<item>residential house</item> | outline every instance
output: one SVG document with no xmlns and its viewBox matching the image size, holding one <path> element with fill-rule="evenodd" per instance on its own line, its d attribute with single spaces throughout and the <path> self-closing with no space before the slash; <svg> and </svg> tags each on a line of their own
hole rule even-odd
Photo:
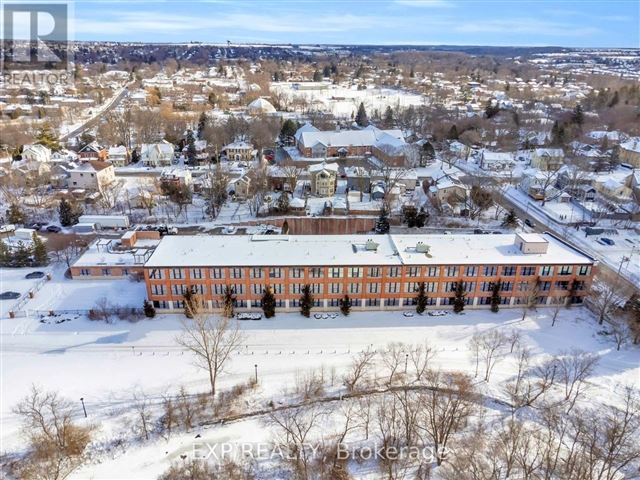
<svg viewBox="0 0 640 480">
<path fill-rule="evenodd" d="M 45 163 L 51 161 L 52 153 L 50 149 L 42 145 L 37 144 L 24 145 L 23 151 L 21 155 L 23 160 L 28 162 L 32 162 Z"/>
<path fill-rule="evenodd" d="M 621 143 L 619 147 L 619 158 L 620 162 L 629 164 L 633 166 L 633 168 L 640 168 L 640 137 L 636 137 L 630 139 L 625 142 Z"/>
<path fill-rule="evenodd" d="M 351 191 L 359 191 L 365 193 L 369 193 L 371 188 L 371 176 L 368 170 L 363 167 L 357 166 L 345 168 L 345 174 L 347 181 L 347 188 Z"/>
<path fill-rule="evenodd" d="M 107 186 L 115 182 L 115 170 L 112 164 L 108 162 L 95 160 L 90 160 L 81 164 L 69 172 L 70 176 L 68 182 L 69 188 L 82 189 L 101 191 Z"/>
<path fill-rule="evenodd" d="M 338 169 L 339 167 L 337 163 L 330 163 L 322 162 L 322 163 L 310 166 L 308 170 L 311 180 L 311 194 L 318 196 L 333 196 L 336 190 Z"/>
<path fill-rule="evenodd" d="M 234 194 L 238 199 L 245 199 L 249 198 L 250 194 L 251 183 L 251 179 L 248 175 L 244 175 L 240 177 L 231 181 L 230 186 L 230 193 Z"/>
<path fill-rule="evenodd" d="M 183 168 L 170 167 L 164 169 L 161 173 L 160 179 L 161 183 L 166 184 L 172 184 L 176 186 L 188 186 L 192 185 L 193 181 L 191 171 L 187 169 Z"/>
<path fill-rule="evenodd" d="M 88 144 L 81 148 L 78 152 L 78 156 L 81 161 L 88 161 L 95 160 L 106 161 L 108 157 L 108 150 L 102 147 L 95 141 Z"/>
<path fill-rule="evenodd" d="M 193 163 L 198 165 L 206 162 L 210 158 L 206 150 L 207 144 L 207 140 L 197 140 L 194 142 L 195 152 L 195 158 Z M 185 145 L 182 150 L 183 156 L 187 159 L 188 145 Z"/>
<path fill-rule="evenodd" d="M 516 164 L 514 156 L 512 153 L 498 152 L 483 150 L 480 155 L 480 161 L 479 166 L 484 170 L 499 171 L 512 169 Z"/>
<path fill-rule="evenodd" d="M 530 160 L 531 158 L 531 166 L 538 169 L 556 171 L 564 165 L 564 151 L 560 148 L 536 148 L 531 153 Z"/>
<path fill-rule="evenodd" d="M 252 161 L 255 157 L 257 153 L 252 144 L 244 140 L 239 140 L 227 145 L 222 149 L 221 153 L 227 157 L 227 159 L 234 161 Z"/>
<path fill-rule="evenodd" d="M 111 163 L 116 167 L 122 167 L 126 166 L 129 162 L 130 157 L 127 148 L 121 145 L 119 146 L 115 146 L 109 147 L 108 152 L 108 158 Z"/>
<path fill-rule="evenodd" d="M 549 174 L 536 169 L 527 169 L 523 174 L 519 186 L 522 191 L 526 193 L 532 198 L 536 200 L 543 200 L 547 198 L 552 190 L 555 190 L 554 185 L 554 179 L 549 177 Z"/>
<path fill-rule="evenodd" d="M 153 167 L 171 166 L 174 158 L 174 145 L 168 142 L 164 141 L 163 142 L 152 144 L 142 144 L 140 155 L 140 159 L 143 165 Z"/>
</svg>

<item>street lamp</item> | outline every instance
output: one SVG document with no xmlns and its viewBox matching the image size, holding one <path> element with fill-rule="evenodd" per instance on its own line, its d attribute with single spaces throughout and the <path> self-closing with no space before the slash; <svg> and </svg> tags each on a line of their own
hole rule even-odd
<svg viewBox="0 0 640 480">
<path fill-rule="evenodd" d="M 256 385 L 258 382 L 258 373 L 257 368 L 258 370 L 258 365 L 256 364 L 254 364 L 255 374 L 255 381 Z"/>
<path fill-rule="evenodd" d="M 405 353 L 405 367 L 404 371 L 405 375 L 407 374 L 408 360 L 409 356 L 408 352 L 406 355 Z"/>
<path fill-rule="evenodd" d="M 84 398 L 82 397 L 81 396 L 80 400 L 82 404 L 84 415 L 85 418 L 87 418 L 87 413 L 84 402 Z"/>
</svg>

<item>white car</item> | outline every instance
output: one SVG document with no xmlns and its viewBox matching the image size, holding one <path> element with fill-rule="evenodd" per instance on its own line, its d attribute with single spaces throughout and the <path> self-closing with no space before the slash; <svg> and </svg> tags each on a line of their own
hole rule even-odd
<svg viewBox="0 0 640 480">
<path fill-rule="evenodd" d="M 429 311 L 428 314 L 430 316 L 444 316 L 448 314 L 448 312 L 440 310 L 437 310 L 433 311 Z"/>
<path fill-rule="evenodd" d="M 414 315 L 414 313 L 409 311 L 405 312 L 403 312 L 403 316 L 408 317 L 413 317 Z"/>
</svg>

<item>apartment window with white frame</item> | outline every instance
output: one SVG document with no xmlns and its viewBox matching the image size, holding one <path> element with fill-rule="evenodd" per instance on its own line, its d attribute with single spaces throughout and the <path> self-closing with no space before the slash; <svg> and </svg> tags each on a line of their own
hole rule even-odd
<svg viewBox="0 0 640 480">
<path fill-rule="evenodd" d="M 190 275 L 192 279 L 202 279 L 202 270 L 199 268 L 192 268 L 190 271 Z"/>
<path fill-rule="evenodd" d="M 394 278 L 398 278 L 400 275 L 400 271 L 399 267 L 388 267 L 388 277 Z"/>
<path fill-rule="evenodd" d="M 164 278 L 163 273 L 164 272 L 160 269 L 151 269 L 149 273 L 149 278 L 152 279 L 162 279 Z"/>
<path fill-rule="evenodd" d="M 497 273 L 497 267 L 495 266 L 485 266 L 483 270 L 483 276 L 495 276 Z"/>
<path fill-rule="evenodd" d="M 380 277 L 380 268 L 378 267 L 370 267 L 368 270 L 368 276 L 372 278 L 375 278 Z"/>
<path fill-rule="evenodd" d="M 332 278 L 342 278 L 343 274 L 343 270 L 342 267 L 333 267 L 330 269 L 329 276 Z"/>
<path fill-rule="evenodd" d="M 438 268 L 440 267 L 428 267 L 427 274 L 427 276 L 431 277 L 435 277 L 439 276 L 440 269 Z"/>
<path fill-rule="evenodd" d="M 304 269 L 295 267 L 289 269 L 289 274 L 290 278 L 302 278 L 303 276 L 303 270 Z"/>
<path fill-rule="evenodd" d="M 170 274 L 170 278 L 173 279 L 182 279 L 183 277 L 183 273 L 182 269 L 178 268 L 172 268 Z"/>
<path fill-rule="evenodd" d="M 311 279 L 312 278 L 322 278 L 323 274 L 323 270 L 322 267 L 311 267 L 309 271 Z"/>
<path fill-rule="evenodd" d="M 358 267 L 351 267 L 349 270 L 349 277 L 354 278 L 358 278 L 362 276 L 362 268 Z"/>
<path fill-rule="evenodd" d="M 242 268 L 237 268 L 237 267 L 231 269 L 231 278 L 235 279 L 239 279 L 243 278 L 242 275 Z"/>
<path fill-rule="evenodd" d="M 282 278 L 282 270 L 283 269 L 274 267 L 269 269 L 269 277 L 272 278 Z"/>
<path fill-rule="evenodd" d="M 224 269 L 220 268 L 211 268 L 210 271 L 210 278 L 215 279 L 220 279 L 224 278 Z"/>
<path fill-rule="evenodd" d="M 258 267 L 255 267 L 250 270 L 251 278 L 255 279 L 259 279 L 263 278 L 263 269 Z"/>
<path fill-rule="evenodd" d="M 407 276 L 410 277 L 415 277 L 419 276 L 420 271 L 420 267 L 412 266 L 413 267 L 408 267 L 407 272 Z"/>
<path fill-rule="evenodd" d="M 561 266 L 559 271 L 558 274 L 561 275 L 565 276 L 566 275 L 570 275 L 572 272 L 572 266 L 568 265 L 564 265 L 562 266 Z"/>
<path fill-rule="evenodd" d="M 541 267 L 541 273 L 540 271 L 541 276 L 552 276 L 553 274 L 553 266 L 545 266 Z"/>
<path fill-rule="evenodd" d="M 458 267 L 454 266 L 450 266 L 446 267 L 446 276 L 451 277 L 457 276 L 458 274 Z"/>
<path fill-rule="evenodd" d="M 349 292 L 352 294 L 359 294 L 361 290 L 361 284 L 359 283 L 350 283 L 349 288 Z"/>
<path fill-rule="evenodd" d="M 588 275 L 590 267 L 588 266 L 590 265 L 584 265 L 579 267 L 578 275 Z"/>
<path fill-rule="evenodd" d="M 399 293 L 400 289 L 400 283 L 396 282 L 386 283 L 386 289 L 387 293 Z"/>
<path fill-rule="evenodd" d="M 340 294 L 342 291 L 342 284 L 338 283 L 331 283 L 330 286 L 330 293 L 335 294 Z"/>
<path fill-rule="evenodd" d="M 165 295 L 165 287 L 164 285 L 160 285 L 155 284 L 151 285 L 151 291 L 153 295 Z"/>
<path fill-rule="evenodd" d="M 477 268 L 476 266 L 467 266 L 465 269 L 465 276 L 470 277 L 476 276 Z"/>
<path fill-rule="evenodd" d="M 368 293 L 374 294 L 379 293 L 380 293 L 380 284 L 378 283 L 369 283 L 367 289 L 368 287 Z"/>
</svg>

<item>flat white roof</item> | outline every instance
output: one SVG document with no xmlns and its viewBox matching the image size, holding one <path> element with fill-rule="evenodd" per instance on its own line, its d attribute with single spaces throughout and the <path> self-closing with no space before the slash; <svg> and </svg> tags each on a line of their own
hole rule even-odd
<svg viewBox="0 0 640 480">
<path fill-rule="evenodd" d="M 392 265 L 535 264 L 591 264 L 594 260 L 548 234 L 538 235 L 549 243 L 547 252 L 542 254 L 524 254 L 515 245 L 515 234 L 489 235 L 291 235 L 231 236 L 225 235 L 165 236 L 144 266 L 150 267 L 247 266 L 287 266 Z M 379 244 L 377 251 L 368 251 L 363 247 L 369 238 Z M 429 254 L 417 252 L 415 247 L 419 241 L 429 246 Z"/>
<path fill-rule="evenodd" d="M 524 241 L 530 243 L 548 243 L 548 241 L 543 235 L 535 233 L 516 233 L 516 235 L 522 239 Z"/>
</svg>

